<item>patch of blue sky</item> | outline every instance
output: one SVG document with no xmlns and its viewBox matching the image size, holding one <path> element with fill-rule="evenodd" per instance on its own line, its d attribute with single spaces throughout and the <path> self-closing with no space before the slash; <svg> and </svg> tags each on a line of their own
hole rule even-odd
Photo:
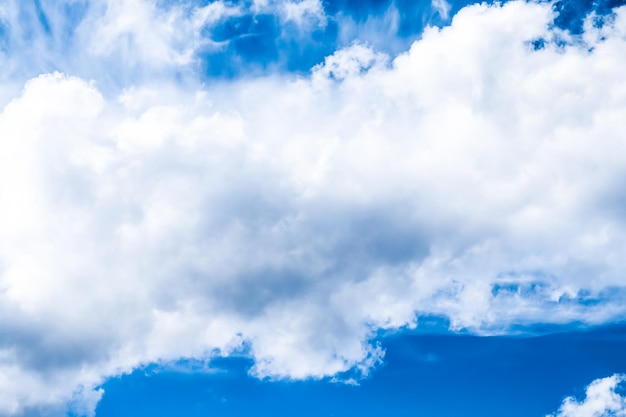
<svg viewBox="0 0 626 417">
<path fill-rule="evenodd" d="M 394 56 L 404 51 L 420 36 L 426 26 L 447 26 L 459 10 L 476 1 L 470 0 L 444 0 L 422 1 L 398 0 L 329 0 L 321 3 L 320 16 L 309 16 L 304 21 L 287 17 L 282 2 L 269 2 L 266 8 L 249 1 L 226 2 L 227 6 L 237 9 L 237 13 L 224 15 L 221 19 L 206 26 L 201 34 L 209 43 L 195 51 L 195 57 L 201 62 L 198 66 L 201 76 L 208 79 L 219 78 L 249 77 L 280 72 L 307 73 L 335 51 L 356 41 L 365 43 L 377 50 Z M 17 8 L 19 15 L 16 27 L 9 28 L 6 22 L 0 25 L 0 44 L 8 55 L 21 53 L 31 61 L 30 67 L 36 72 L 65 71 L 73 66 L 63 63 L 76 52 L 71 49 L 76 40 L 75 31 L 96 4 L 84 1 L 58 3 L 45 0 L 34 0 Z M 612 8 L 625 4 L 626 0 L 560 0 L 553 5 L 558 14 L 554 24 L 575 34 L 581 34 L 584 18 L 593 11 L 599 17 L 610 14 Z M 166 10 L 174 6 L 187 5 L 188 10 L 211 3 L 206 1 L 158 1 L 156 7 Z M 41 56 L 42 47 L 56 54 Z M 536 49 L 542 49 L 542 42 L 537 40 Z"/>
<path fill-rule="evenodd" d="M 68 64 L 78 55 L 74 48 L 77 42 L 76 31 L 87 16 L 90 6 L 88 1 L 71 1 L 55 2 L 47 0 L 34 0 L 20 3 L 18 8 L 11 3 L 7 3 L 6 16 L 0 15 L 0 50 L 9 57 L 13 59 L 13 63 L 19 67 L 14 69 L 19 72 L 26 72 L 25 76 L 32 76 L 47 72 L 58 71 L 66 71 L 71 73 L 72 65 Z M 5 77 L 10 70 L 5 67 Z"/>
<path fill-rule="evenodd" d="M 50 34 L 52 33 L 51 29 L 50 24 L 46 15 L 46 14 L 42 8 L 40 0 L 33 0 L 33 4 L 35 8 L 37 19 L 45 33 Z"/>
<path fill-rule="evenodd" d="M 109 380 L 104 386 L 105 394 L 97 409 L 96 417 L 128 417 L 184 415 L 190 417 L 210 415 L 217 416 L 376 416 L 381 415 L 406 416 L 427 415 L 431 417 L 458 415 L 483 417 L 498 416 L 540 417 L 557 410 L 563 398 L 573 394 L 579 398 L 583 396 L 585 387 L 591 380 L 626 372 L 626 325 L 616 325 L 582 330 L 568 326 L 549 329 L 553 333 L 530 337 L 481 337 L 430 331 L 444 328 L 444 321 L 433 318 L 428 332 L 403 332 L 384 336 L 378 340 L 386 350 L 385 360 L 368 378 L 355 385 L 331 382 L 331 378 L 295 382 L 259 380 L 246 375 L 253 362 L 245 357 L 217 358 L 211 364 L 211 371 L 180 372 L 189 364 L 181 363 L 178 368 L 144 368 L 122 377 Z"/>
<path fill-rule="evenodd" d="M 206 73 L 209 77 L 222 76 L 228 77 L 255 74 L 261 71 L 284 71 L 305 73 L 337 49 L 347 46 L 356 41 L 364 42 L 378 50 L 394 55 L 405 50 L 416 40 L 427 25 L 442 25 L 449 23 L 451 15 L 439 11 L 429 2 L 374 0 L 365 2 L 341 0 L 324 2 L 325 21 L 303 27 L 292 21 L 284 21 L 276 14 L 257 14 L 248 8 L 246 15 L 229 17 L 204 33 L 214 41 L 222 43 L 221 48 L 205 51 L 200 55 L 205 63 Z M 450 6 L 453 12 L 470 3 L 464 0 Z"/>
<path fill-rule="evenodd" d="M 356 41 L 364 42 L 378 50 L 394 56 L 407 49 L 421 34 L 426 26 L 446 26 L 460 9 L 476 2 L 467 0 L 443 1 L 375 0 L 362 1 L 350 0 L 331 0 L 323 2 L 324 12 L 327 16 L 326 23 L 305 28 L 297 27 L 291 22 L 284 22 L 275 14 L 255 14 L 248 3 L 242 2 L 244 9 L 249 12 L 241 16 L 230 17 L 210 30 L 206 30 L 206 35 L 223 44 L 220 49 L 205 51 L 201 54 L 207 77 L 230 77 L 279 71 L 305 73 L 335 50 L 346 46 Z M 624 0 L 562 0 L 555 3 L 555 10 L 559 12 L 554 25 L 580 35 L 585 17 L 593 11 L 599 16 L 608 14 L 612 8 L 624 4 Z"/>
<path fill-rule="evenodd" d="M 593 12 L 598 16 L 603 16 L 611 14 L 612 9 L 626 4 L 626 1 L 622 0 L 560 0 L 554 3 L 554 9 L 558 14 L 555 20 L 555 25 L 572 33 L 577 35 L 583 32 L 584 18 Z"/>
</svg>

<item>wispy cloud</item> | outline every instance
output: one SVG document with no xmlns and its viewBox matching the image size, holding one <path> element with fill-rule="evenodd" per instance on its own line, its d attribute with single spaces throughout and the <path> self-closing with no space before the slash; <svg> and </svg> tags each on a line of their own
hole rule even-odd
<svg viewBox="0 0 626 417">
<path fill-rule="evenodd" d="M 441 17 L 441 18 L 445 20 L 449 18 L 450 11 L 451 9 L 451 5 L 447 2 L 444 0 L 432 0 L 431 4 L 434 9 L 438 12 Z"/>
</svg>

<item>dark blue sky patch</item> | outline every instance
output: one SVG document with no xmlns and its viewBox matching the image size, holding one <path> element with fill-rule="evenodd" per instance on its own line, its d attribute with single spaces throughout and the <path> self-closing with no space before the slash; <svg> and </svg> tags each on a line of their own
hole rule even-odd
<svg viewBox="0 0 626 417">
<path fill-rule="evenodd" d="M 533 50 L 536 51 L 544 49 L 547 43 L 545 39 L 541 38 L 538 39 L 537 39 L 530 41 L 530 45 Z"/>
<path fill-rule="evenodd" d="M 7 51 L 7 50 L 9 43 L 9 33 L 8 28 L 5 23 L 3 23 L 0 19 L 0 51 Z"/>
<path fill-rule="evenodd" d="M 249 15 L 228 19 L 206 33 L 215 41 L 229 43 L 226 47 L 218 51 L 206 51 L 201 56 L 206 65 L 206 75 L 210 77 L 233 77 L 252 74 L 257 75 L 270 72 L 284 72 L 307 73 L 313 66 L 322 62 L 325 57 L 357 40 L 363 41 L 378 50 L 393 56 L 409 48 L 412 42 L 418 39 L 426 26 L 447 26 L 459 9 L 477 2 L 464 0 L 455 0 L 448 2 L 449 16 L 442 15 L 430 1 L 394 0 L 325 0 L 323 5 L 327 18 L 326 26 L 311 26 L 305 29 L 298 28 L 291 22 L 282 22 L 278 15 L 254 15 L 249 8 L 249 2 L 234 3 L 250 10 Z M 626 4 L 626 0 L 560 0 L 555 3 L 554 8 L 558 13 L 554 23 L 558 27 L 569 31 L 573 34 L 581 34 L 584 18 L 592 11 L 596 12 L 600 17 L 611 13 L 613 7 Z M 545 40 L 535 40 L 530 44 L 536 51 L 545 47 Z M 397 14 L 396 26 L 392 27 L 388 17 L 391 10 Z"/>
<path fill-rule="evenodd" d="M 214 41 L 222 43 L 221 47 L 216 50 L 209 50 L 201 55 L 207 75 L 215 77 L 233 77 L 243 72 L 262 72 L 280 59 L 279 43 L 281 29 L 278 17 L 270 14 L 248 15 L 232 17 L 220 23 L 215 27 L 207 31 L 207 35 Z"/>
<path fill-rule="evenodd" d="M 422 415 L 437 417 L 456 415 L 471 417 L 507 416 L 516 417 L 543 416 L 557 410 L 565 396 L 584 393 L 584 387 L 595 379 L 626 371 L 626 325 L 617 325 L 583 331 L 568 331 L 565 325 L 559 333 L 535 337 L 480 337 L 447 333 L 429 334 L 402 332 L 378 340 L 386 350 L 384 364 L 358 386 L 323 381 L 281 382 L 262 381 L 246 376 L 252 361 L 244 357 L 222 358 L 212 361 L 213 372 L 195 373 L 160 371 L 156 368 L 135 371 L 130 375 L 109 380 L 104 386 L 106 392 L 97 410 L 96 417 L 152 417 L 182 415 L 187 417 L 206 416 L 333 416 L 338 417 L 391 415 L 400 417 Z"/>
<path fill-rule="evenodd" d="M 43 29 L 47 34 L 51 34 L 52 30 L 49 22 L 45 12 L 42 8 L 40 0 L 33 0 L 33 2 L 38 20 L 40 24 Z"/>
<path fill-rule="evenodd" d="M 364 41 L 381 51 L 393 54 L 406 50 L 427 25 L 445 25 L 451 20 L 443 18 L 431 5 L 430 1 L 388 0 L 332 0 L 323 3 L 327 19 L 325 24 L 316 24 L 299 27 L 292 21 L 282 21 L 278 15 L 255 15 L 250 9 L 248 14 L 227 19 L 214 27 L 205 29 L 205 36 L 216 42 L 226 43 L 220 50 L 207 50 L 200 54 L 209 77 L 231 77 L 261 73 L 271 71 L 306 73 L 314 66 L 336 50 L 349 45 L 356 40 Z M 384 19 L 390 8 L 395 8 L 399 17 L 397 28 L 391 28 Z M 469 2 L 463 1 L 451 5 L 454 11 L 458 10 Z M 247 3 L 235 3 L 247 7 Z"/>
<path fill-rule="evenodd" d="M 430 2 L 426 1 L 421 1 L 415 2 L 408 0 L 398 0 L 396 4 L 398 9 L 400 18 L 398 30 L 398 35 L 404 38 L 411 38 L 422 32 L 424 28 L 428 25 L 440 26 L 448 20 L 441 16 L 438 11 L 432 8 Z"/>
<path fill-rule="evenodd" d="M 228 19 L 211 29 L 206 31 L 211 40 L 223 43 L 219 48 L 206 50 L 200 54 L 206 73 L 209 77 L 229 78 L 270 72 L 275 70 L 302 73 L 307 72 L 326 56 L 333 53 L 336 47 L 337 26 L 333 21 L 324 27 L 304 33 L 292 23 L 283 24 L 277 16 L 268 14 L 262 15 L 249 14 Z"/>
<path fill-rule="evenodd" d="M 554 9 L 558 14 L 555 20 L 555 25 L 560 28 L 567 30 L 571 33 L 577 35 L 582 34 L 584 21 L 590 13 L 594 12 L 599 16 L 604 16 L 611 13 L 613 8 L 621 6 L 626 4 L 626 0 L 559 0 L 554 5 Z"/>
<path fill-rule="evenodd" d="M 281 29 L 281 36 L 277 43 L 280 53 L 280 63 L 282 68 L 290 72 L 303 73 L 307 72 L 316 65 L 323 61 L 323 58 L 334 53 L 337 46 L 337 40 L 339 33 L 339 26 L 335 20 L 329 20 L 324 27 L 317 27 L 309 32 L 304 31 L 292 22 L 286 22 Z"/>
<path fill-rule="evenodd" d="M 242 37 L 264 32 L 272 34 L 276 25 L 272 15 L 260 15 L 256 16 L 249 13 L 248 15 L 232 17 L 217 25 L 212 31 L 212 39 L 217 42 L 221 42 L 233 40 Z"/>
<path fill-rule="evenodd" d="M 583 22 L 585 17 L 592 9 L 594 5 L 594 0 L 578 0 L 574 1 L 570 0 L 561 0 L 556 2 L 553 6 L 558 15 L 555 19 L 555 25 L 560 28 L 568 30 L 571 34 L 582 34 Z"/>
<path fill-rule="evenodd" d="M 329 15 L 334 16 L 341 14 L 351 16 L 354 20 L 362 22 L 366 20 L 373 15 L 377 15 L 384 14 L 389 7 L 394 3 L 392 0 L 327 0 L 323 2 L 324 8 Z M 413 2 L 415 3 L 419 3 L 424 0 Z"/>
</svg>

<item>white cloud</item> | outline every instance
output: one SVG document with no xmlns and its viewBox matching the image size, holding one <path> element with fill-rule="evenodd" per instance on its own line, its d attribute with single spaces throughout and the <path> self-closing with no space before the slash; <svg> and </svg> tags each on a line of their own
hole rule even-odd
<svg viewBox="0 0 626 417">
<path fill-rule="evenodd" d="M 378 53 L 365 45 L 358 43 L 354 43 L 350 46 L 342 49 L 330 56 L 326 57 L 324 63 L 320 64 L 313 69 L 313 74 L 314 82 L 319 83 L 330 79 L 339 81 L 354 77 L 367 72 L 375 68 L 380 69 L 384 69 L 388 61 L 388 57 L 384 54 Z"/>
<path fill-rule="evenodd" d="M 0 22 L 4 23 L 3 41 L 7 50 L 3 65 L 3 79 L 23 80 L 43 72 L 61 71 L 89 78 L 96 78 L 105 86 L 111 86 L 115 88 L 150 78 L 156 82 L 160 77 L 167 78 L 176 73 L 183 78 L 196 63 L 198 51 L 219 49 L 221 45 L 202 32 L 215 27 L 221 20 L 242 14 L 242 8 L 223 1 L 214 1 L 202 6 L 189 1 L 173 2 L 162 2 L 154 0 L 60 0 L 25 3 L 18 0 L 7 0 L 0 11 Z"/>
<path fill-rule="evenodd" d="M 256 376 L 279 378 L 325 377 L 356 367 L 365 374 L 384 354 L 368 341 L 377 329 L 414 326 L 416 314 L 446 315 L 454 326 L 480 333 L 503 332 L 512 324 L 585 322 L 602 323 L 625 315 L 623 274 L 626 245 L 623 180 L 626 91 L 622 70 L 626 49 L 626 9 L 619 9 L 613 22 L 601 29 L 588 28 L 587 45 L 559 46 L 549 41 L 556 36 L 550 5 L 514 2 L 501 6 L 472 5 L 459 12 L 448 29 L 429 29 L 410 50 L 391 61 L 359 43 L 333 54 L 307 78 L 274 77 L 193 88 L 143 78 L 119 92 L 98 78 L 95 82 L 56 73 L 33 77 L 0 112 L 0 339 L 0 414 L 9 415 L 36 406 L 92 408 L 102 393 L 92 390 L 108 377 L 148 363 L 225 354 L 249 345 Z M 137 11 L 128 27 L 102 28 L 117 43 L 119 33 L 145 30 L 156 12 L 136 1 Z M 535 51 L 529 42 L 543 37 L 547 47 Z M 134 36 L 138 46 L 160 39 Z M 157 29 L 169 21 L 156 18 Z"/>
<path fill-rule="evenodd" d="M 302 0 L 298 1 L 287 1 L 282 4 L 283 18 L 287 21 L 294 21 L 299 27 L 310 25 L 321 27 L 324 27 L 327 23 L 327 17 L 322 2 L 319 0 Z"/>
<path fill-rule="evenodd" d="M 613 376 L 595 380 L 587 387 L 586 391 L 585 398 L 580 401 L 573 397 L 567 397 L 563 402 L 557 413 L 551 415 L 546 417 L 621 417 L 626 416 L 626 398 L 618 392 L 616 392 L 620 384 L 626 380 L 623 375 L 613 375 Z"/>
<path fill-rule="evenodd" d="M 445 20 L 449 18 L 449 14 L 451 9 L 451 5 L 447 2 L 444 0 L 432 0 L 431 5 L 437 12 L 441 17 L 441 18 Z"/>
<path fill-rule="evenodd" d="M 80 31 L 83 39 L 87 39 L 89 52 L 97 56 L 113 57 L 124 61 L 125 65 L 135 64 L 147 66 L 152 69 L 163 66 L 167 68 L 178 67 L 191 63 L 195 58 L 195 54 L 200 48 L 214 46 L 208 37 L 201 35 L 203 28 L 210 27 L 223 18 L 240 14 L 240 8 L 220 1 L 210 2 L 205 6 L 190 6 L 184 2 L 163 9 L 153 0 L 102 0 L 100 7 L 93 6 L 92 16 L 81 23 Z"/>
</svg>

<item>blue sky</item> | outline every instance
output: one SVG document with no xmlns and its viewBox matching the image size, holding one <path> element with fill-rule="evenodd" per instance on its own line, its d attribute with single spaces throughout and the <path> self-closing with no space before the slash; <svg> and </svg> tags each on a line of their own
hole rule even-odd
<svg viewBox="0 0 626 417">
<path fill-rule="evenodd" d="M 325 415 L 626 417 L 626 278 L 626 225 L 624 183 L 626 99 L 626 10 L 621 1 L 492 2 L 309 0 L 198 1 L 192 0 L 0 0 L 0 397 L 0 416 L 152 416 Z"/>
<path fill-rule="evenodd" d="M 386 349 L 385 360 L 370 378 L 364 380 L 357 386 L 320 381 L 280 382 L 260 381 L 247 376 L 246 371 L 251 363 L 244 358 L 232 358 L 213 361 L 214 372 L 200 375 L 173 369 L 145 368 L 124 377 L 113 379 L 105 385 L 106 394 L 96 410 L 98 415 L 125 416 L 175 415 L 178 411 L 190 416 L 244 416 L 253 414 L 263 416 L 298 414 L 305 416 L 351 416 L 355 415 L 434 416 L 462 415 L 466 416 L 505 415 L 513 416 L 544 415 L 554 412 L 560 405 L 563 397 L 573 395 L 584 398 L 584 387 L 591 381 L 626 369 L 623 353 L 626 341 L 623 325 L 573 332 L 563 328 L 552 334 L 529 337 L 478 337 L 470 335 L 432 334 L 397 334 L 379 339 Z M 190 364 L 178 365 L 191 368 Z"/>
</svg>

